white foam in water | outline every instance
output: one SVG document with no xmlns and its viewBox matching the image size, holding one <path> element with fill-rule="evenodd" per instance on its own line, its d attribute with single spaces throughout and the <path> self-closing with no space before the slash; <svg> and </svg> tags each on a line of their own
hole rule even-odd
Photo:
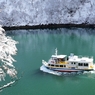
<svg viewBox="0 0 95 95">
<path fill-rule="evenodd" d="M 61 75 L 62 73 L 61 72 L 53 71 L 49 69 L 47 69 L 43 64 L 40 68 L 41 71 L 52 74 L 57 75 Z"/>
<path fill-rule="evenodd" d="M 60 72 L 59 72 L 48 69 L 47 69 L 43 64 L 40 68 L 41 71 L 52 74 L 60 76 L 61 75 L 69 75 L 82 74 L 82 72 L 76 72 L 78 73 L 74 72 L 69 73 L 67 72 L 62 72 L 64 73 Z M 88 73 L 88 71 L 84 71 L 83 74 L 91 73 L 95 74 L 95 64 L 94 66 L 94 70 L 93 71 L 89 71 Z"/>
</svg>

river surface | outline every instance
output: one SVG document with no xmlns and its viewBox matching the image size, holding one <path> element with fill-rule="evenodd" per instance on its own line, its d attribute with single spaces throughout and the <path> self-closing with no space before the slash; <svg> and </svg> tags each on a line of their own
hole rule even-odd
<svg viewBox="0 0 95 95">
<path fill-rule="evenodd" d="M 76 28 L 57 28 L 59 29 L 55 29 L 49 30 L 51 29 L 47 29 L 39 30 L 41 29 L 33 30 L 17 30 L 5 31 L 8 33 L 7 35 L 11 36 L 13 39 L 19 42 L 19 44 L 17 44 L 18 52 L 16 56 L 13 57 L 18 61 L 14 63 L 14 64 L 19 74 L 18 77 L 21 75 L 22 77 L 16 84 L 11 87 L 9 87 L 0 92 L 0 95 L 95 95 L 95 74 L 93 73 L 89 73 L 78 75 L 56 76 L 58 75 L 56 75 L 48 74 L 44 72 L 40 71 L 40 67 L 42 64 L 42 59 L 46 60 L 47 61 L 51 56 L 51 55 L 55 53 L 55 48 L 59 49 L 58 50 L 58 54 L 65 54 L 70 55 L 68 54 L 73 53 L 77 55 L 89 56 L 93 56 L 95 59 L 95 29 L 91 29 L 87 28 L 86 29 Z"/>
</svg>

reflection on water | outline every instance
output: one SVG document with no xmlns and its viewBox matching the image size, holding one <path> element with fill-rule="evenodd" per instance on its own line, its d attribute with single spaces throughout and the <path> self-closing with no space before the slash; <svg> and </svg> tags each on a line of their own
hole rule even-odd
<svg viewBox="0 0 95 95">
<path fill-rule="evenodd" d="M 79 55 L 91 56 L 95 56 L 95 49 L 94 51 L 95 45 L 95 30 L 93 29 L 89 29 L 73 28 L 69 29 L 65 28 L 61 28 L 56 30 L 55 29 L 51 30 L 47 29 L 39 30 L 40 29 L 36 30 L 20 30 L 8 31 L 8 33 L 15 35 L 17 40 L 21 40 L 18 42 L 20 42 L 20 46 L 21 46 L 25 49 L 23 50 L 29 51 L 27 50 L 31 51 L 29 50 L 37 51 L 38 49 L 38 52 L 43 51 L 46 53 L 48 50 L 51 53 L 53 53 L 56 47 L 57 48 L 58 48 L 59 53 L 63 53 L 68 54 L 72 52 Z M 24 48 L 23 46 L 26 42 L 27 44 Z"/>
</svg>

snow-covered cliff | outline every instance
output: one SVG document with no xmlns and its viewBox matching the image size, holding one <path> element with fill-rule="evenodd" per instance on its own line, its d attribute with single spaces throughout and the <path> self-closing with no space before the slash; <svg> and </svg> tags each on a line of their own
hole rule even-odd
<svg viewBox="0 0 95 95">
<path fill-rule="evenodd" d="M 0 24 L 4 26 L 16 26 L 33 25 L 48 24 L 52 23 L 53 24 L 71 24 L 69 23 L 78 24 L 86 23 L 89 24 L 95 24 L 95 0 L 0 0 Z"/>
</svg>

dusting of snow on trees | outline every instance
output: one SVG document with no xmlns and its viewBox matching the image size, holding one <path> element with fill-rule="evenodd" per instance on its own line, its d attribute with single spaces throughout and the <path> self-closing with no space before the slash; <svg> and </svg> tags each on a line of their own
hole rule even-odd
<svg viewBox="0 0 95 95">
<path fill-rule="evenodd" d="M 17 78 L 17 72 L 14 65 L 13 66 L 13 62 L 15 62 L 15 61 L 12 56 L 15 55 L 16 55 L 17 50 L 16 46 L 17 42 L 10 37 L 8 36 L 6 36 L 6 34 L 3 28 L 1 26 L 0 29 L 0 81 L 7 81 L 5 80 L 7 75 L 8 76 L 12 79 L 15 78 Z M 1 87 L 0 88 L 1 91 L 1 88 L 8 86 L 10 86 L 8 85 L 14 82 L 11 82 L 9 83 L 8 84 Z"/>
<path fill-rule="evenodd" d="M 15 26 L 32 25 L 49 24 L 66 24 L 71 23 L 76 24 L 80 24 L 84 23 L 89 24 L 95 24 L 95 0 L 0 0 L 0 24 L 4 26 Z"/>
</svg>

